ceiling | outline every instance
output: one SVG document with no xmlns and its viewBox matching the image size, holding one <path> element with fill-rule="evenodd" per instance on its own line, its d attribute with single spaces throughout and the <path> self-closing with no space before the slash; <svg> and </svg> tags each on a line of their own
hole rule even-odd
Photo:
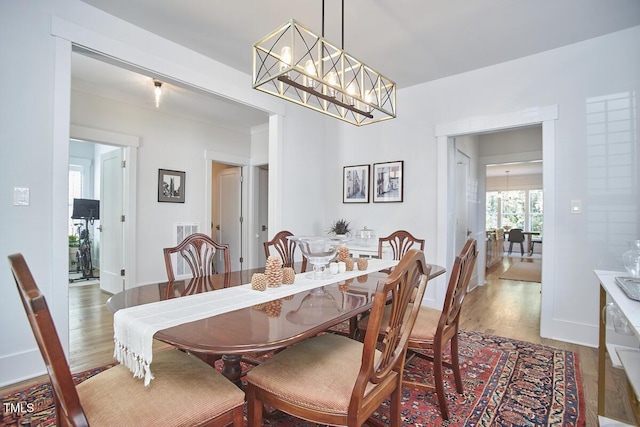
<svg viewBox="0 0 640 427">
<path fill-rule="evenodd" d="M 344 6 L 344 41 L 341 34 L 341 1 L 327 0 L 325 4 L 325 38 L 338 45 L 343 44 L 346 51 L 396 82 L 399 89 L 542 52 L 634 26 L 640 25 L 640 0 L 618 0 L 614 2 L 598 0 L 473 0 L 347 0 Z M 322 0 L 192 0 L 185 2 L 170 0 L 81 0 L 108 13 L 214 59 L 247 74 L 251 74 L 251 49 L 254 43 L 293 17 L 318 34 L 322 30 Z M 102 70 L 101 64 L 82 63 L 83 58 L 73 63 L 74 79 L 87 90 L 92 86 L 123 86 L 120 92 L 132 94 L 134 87 L 151 92 L 153 87 L 148 78 L 144 87 L 140 76 L 116 75 L 113 69 Z M 264 113 L 249 110 L 246 122 L 228 124 L 242 126 L 260 121 L 266 122 Z M 227 111 L 229 104 L 218 108 L 208 105 L 211 111 Z M 172 98 L 180 98 L 184 95 L 177 87 Z M 104 81 L 103 72 L 110 75 L 110 81 Z M 199 103 L 193 97 L 189 102 Z"/>
</svg>

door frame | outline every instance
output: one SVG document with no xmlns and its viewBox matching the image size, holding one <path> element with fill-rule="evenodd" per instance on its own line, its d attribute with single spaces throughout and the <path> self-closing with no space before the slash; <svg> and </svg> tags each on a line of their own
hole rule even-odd
<svg viewBox="0 0 640 427">
<path fill-rule="evenodd" d="M 555 204 L 555 164 L 556 124 L 558 117 L 558 104 L 487 116 L 468 118 L 453 122 L 436 124 L 435 135 L 437 142 L 437 174 L 438 178 L 437 195 L 437 234 L 436 263 L 450 269 L 453 263 L 452 249 L 454 245 L 453 222 L 451 213 L 455 206 L 455 187 L 454 183 L 455 159 L 455 137 L 458 136 L 512 129 L 532 125 L 542 125 L 544 211 L 543 216 L 545 231 L 545 249 L 542 255 L 542 262 L 545 267 L 542 273 L 540 331 L 541 337 L 552 337 L 554 289 L 552 284 L 555 273 Z M 436 304 L 443 304 L 447 284 L 439 281 L 436 287 Z M 475 235 L 479 242 L 485 242 L 484 229 L 481 236 Z"/>
<path fill-rule="evenodd" d="M 140 144 L 140 137 L 122 134 L 76 125 L 70 125 L 70 139 L 73 139 L 123 148 L 123 160 L 127 163 L 124 169 L 123 192 L 123 214 L 125 215 L 123 247 L 124 253 L 124 267 L 125 271 L 124 284 L 125 290 L 135 286 L 137 275 L 135 259 L 136 249 L 136 237 L 137 227 L 136 223 L 137 169 L 137 157 Z"/>
<path fill-rule="evenodd" d="M 244 222 L 250 215 L 244 202 L 245 185 L 244 174 L 244 168 L 239 166 L 225 165 L 229 166 L 217 171 L 216 177 L 218 190 L 216 194 L 218 199 L 216 206 L 218 217 L 218 225 L 222 226 L 216 229 L 217 234 L 210 236 L 219 243 L 229 244 L 231 267 L 231 271 L 243 270 L 245 260 L 250 258 L 246 253 L 247 249 L 245 245 L 245 231 Z M 217 262 L 216 267 L 220 272 L 224 267 L 223 259 L 219 254 L 216 258 Z M 231 199 L 234 195 L 238 196 L 237 202 L 239 203 L 237 215 L 234 207 L 229 206 L 237 201 Z M 231 175 L 231 187 L 227 187 L 224 182 Z M 225 226 L 229 226 L 237 231 L 229 232 Z M 237 246 L 234 245 L 234 233 L 237 238 Z M 227 193 L 222 189 L 226 187 Z M 212 194 L 213 192 L 213 182 L 212 184 Z"/>
<path fill-rule="evenodd" d="M 242 215 L 246 217 L 241 224 L 241 243 L 245 258 L 242 263 L 244 268 L 252 268 L 253 264 L 253 258 L 252 254 L 255 249 L 255 242 L 248 238 L 248 232 L 251 228 L 249 223 L 253 224 L 257 220 L 249 213 L 253 213 L 254 205 L 249 195 L 257 191 L 254 187 L 253 170 L 254 168 L 250 166 L 251 162 L 251 158 L 249 157 L 221 152 L 213 150 L 205 150 L 204 156 L 205 160 L 205 173 L 206 179 L 204 192 L 205 208 L 204 217 L 205 229 L 209 229 L 212 221 L 211 209 L 212 205 L 212 162 L 222 163 L 235 166 L 241 167 L 242 171 L 243 183 L 245 191 L 242 191 L 241 200 L 243 211 Z"/>
</svg>

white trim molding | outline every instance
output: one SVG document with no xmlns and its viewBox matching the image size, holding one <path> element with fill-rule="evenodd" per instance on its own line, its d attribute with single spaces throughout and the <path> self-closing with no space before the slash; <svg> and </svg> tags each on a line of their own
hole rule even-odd
<svg viewBox="0 0 640 427">
<path fill-rule="evenodd" d="M 436 263 L 451 268 L 454 257 L 452 250 L 454 244 L 453 238 L 454 193 L 452 172 L 455 168 L 453 152 L 454 148 L 454 140 L 456 136 L 504 130 L 533 125 L 542 125 L 543 179 L 544 200 L 545 248 L 542 256 L 543 260 L 541 307 L 540 334 L 544 337 L 553 337 L 554 319 L 553 303 L 554 297 L 553 278 L 555 274 L 555 209 L 554 205 L 555 195 L 555 167 L 556 123 L 558 116 L 558 105 L 551 105 L 494 115 L 462 119 L 458 121 L 439 124 L 435 125 L 435 136 L 437 140 L 438 177 L 437 202 L 438 209 L 437 218 L 438 233 L 437 238 Z M 436 288 L 436 304 L 441 304 L 444 298 L 447 285 Z"/>
</svg>

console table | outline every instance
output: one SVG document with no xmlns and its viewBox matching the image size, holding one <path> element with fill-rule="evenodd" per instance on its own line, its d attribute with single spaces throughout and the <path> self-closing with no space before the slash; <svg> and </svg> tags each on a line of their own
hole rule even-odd
<svg viewBox="0 0 640 427">
<path fill-rule="evenodd" d="M 629 323 L 634 334 L 640 338 L 640 302 L 629 299 L 615 282 L 615 277 L 627 275 L 623 272 L 596 270 L 594 271 L 600 282 L 600 304 L 598 377 L 598 413 L 602 426 L 607 425 L 608 420 L 605 416 L 605 363 L 607 350 L 612 356 L 614 351 L 619 358 L 627 376 L 630 387 L 629 391 L 636 421 L 640 420 L 640 404 L 637 399 L 640 395 L 640 348 L 615 347 L 608 350 L 606 339 L 607 327 L 605 315 L 605 308 L 608 296 L 620 309 Z"/>
<path fill-rule="evenodd" d="M 355 243 L 349 243 L 346 245 L 350 251 L 351 258 L 367 258 L 374 259 L 379 258 L 378 253 L 378 244 L 376 240 L 375 245 L 359 245 Z M 382 259 L 393 259 L 391 248 L 387 245 L 383 245 L 382 250 Z"/>
<path fill-rule="evenodd" d="M 504 250 L 504 233 L 503 229 L 500 228 L 496 229 L 491 229 L 486 231 L 486 268 L 490 267 L 501 260 L 503 256 Z"/>
</svg>

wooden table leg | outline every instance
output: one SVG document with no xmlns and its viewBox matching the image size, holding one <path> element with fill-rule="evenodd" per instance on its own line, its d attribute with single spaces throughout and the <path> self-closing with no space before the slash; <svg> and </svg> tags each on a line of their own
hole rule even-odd
<svg viewBox="0 0 640 427">
<path fill-rule="evenodd" d="M 600 285 L 600 302 L 599 325 L 598 365 L 598 415 L 605 415 L 605 379 L 606 345 L 606 320 L 604 310 L 606 303 L 606 290 Z"/>
<path fill-rule="evenodd" d="M 241 380 L 242 372 L 241 363 L 242 355 L 238 354 L 234 354 L 232 355 L 223 355 L 222 357 L 223 363 L 222 374 L 228 379 L 238 386 L 241 386 Z"/>
</svg>

